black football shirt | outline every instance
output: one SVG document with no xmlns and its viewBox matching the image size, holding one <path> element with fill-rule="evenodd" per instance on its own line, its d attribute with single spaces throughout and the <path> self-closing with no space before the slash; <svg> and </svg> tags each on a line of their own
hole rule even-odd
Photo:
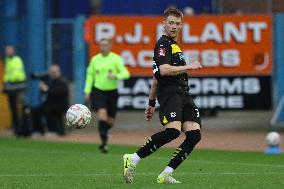
<svg viewBox="0 0 284 189">
<path fill-rule="evenodd" d="M 172 76 L 162 76 L 160 73 L 159 67 L 164 64 L 168 64 L 172 66 L 181 66 L 186 65 L 186 63 L 182 52 L 176 41 L 172 38 L 168 36 L 164 35 L 160 37 L 160 38 L 157 42 L 154 49 L 153 66 L 153 71 L 154 75 L 158 81 L 159 88 L 160 87 L 173 86 L 182 87 L 188 90 L 188 77 L 187 73 L 183 73 L 178 75 Z"/>
</svg>

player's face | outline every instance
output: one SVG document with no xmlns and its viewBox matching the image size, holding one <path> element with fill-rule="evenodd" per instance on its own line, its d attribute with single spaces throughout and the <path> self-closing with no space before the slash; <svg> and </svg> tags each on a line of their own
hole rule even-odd
<svg viewBox="0 0 284 189">
<path fill-rule="evenodd" d="M 59 78 L 61 76 L 61 72 L 59 66 L 55 65 L 52 65 L 49 69 L 49 76 L 53 79 Z"/>
<path fill-rule="evenodd" d="M 104 40 L 100 42 L 100 52 L 105 55 L 107 55 L 111 50 L 112 46 L 111 42 L 107 41 L 108 40 Z"/>
<path fill-rule="evenodd" d="M 169 36 L 173 38 L 176 38 L 181 29 L 182 25 L 182 19 L 174 16 L 173 15 L 169 15 L 166 19 L 166 20 L 163 21 L 164 30 L 167 36 Z"/>
<path fill-rule="evenodd" d="M 7 48 L 6 46 L 5 52 L 6 56 L 13 56 L 15 53 L 15 51 L 13 47 L 12 46 L 8 46 Z"/>
</svg>

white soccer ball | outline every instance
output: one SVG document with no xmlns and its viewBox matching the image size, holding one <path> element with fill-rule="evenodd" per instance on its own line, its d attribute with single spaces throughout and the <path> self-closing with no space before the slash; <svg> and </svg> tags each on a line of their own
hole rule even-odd
<svg viewBox="0 0 284 189">
<path fill-rule="evenodd" d="M 85 128 L 90 122 L 91 118 L 91 113 L 89 109 L 84 105 L 80 104 L 74 104 L 68 109 L 66 114 L 67 126 L 74 128 L 79 129 Z"/>
<path fill-rule="evenodd" d="M 280 137 L 279 133 L 275 132 L 270 132 L 266 135 L 266 139 L 265 137 L 267 145 L 272 146 L 276 146 L 280 144 Z"/>
</svg>

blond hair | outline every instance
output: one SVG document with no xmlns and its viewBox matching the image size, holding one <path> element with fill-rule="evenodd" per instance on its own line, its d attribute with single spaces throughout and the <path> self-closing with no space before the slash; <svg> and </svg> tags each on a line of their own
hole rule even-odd
<svg viewBox="0 0 284 189">
<path fill-rule="evenodd" d="M 164 19 L 166 20 L 168 16 L 172 15 L 178 18 L 182 18 L 181 19 L 183 18 L 183 14 L 179 9 L 171 7 L 167 8 L 164 12 Z"/>
</svg>

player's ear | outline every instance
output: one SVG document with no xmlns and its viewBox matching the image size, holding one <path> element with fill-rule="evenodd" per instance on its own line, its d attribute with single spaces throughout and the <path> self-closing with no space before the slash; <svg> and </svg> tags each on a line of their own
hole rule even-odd
<svg viewBox="0 0 284 189">
<path fill-rule="evenodd" d="M 162 22 L 163 28 L 165 25 L 165 20 L 163 20 Z"/>
</svg>

